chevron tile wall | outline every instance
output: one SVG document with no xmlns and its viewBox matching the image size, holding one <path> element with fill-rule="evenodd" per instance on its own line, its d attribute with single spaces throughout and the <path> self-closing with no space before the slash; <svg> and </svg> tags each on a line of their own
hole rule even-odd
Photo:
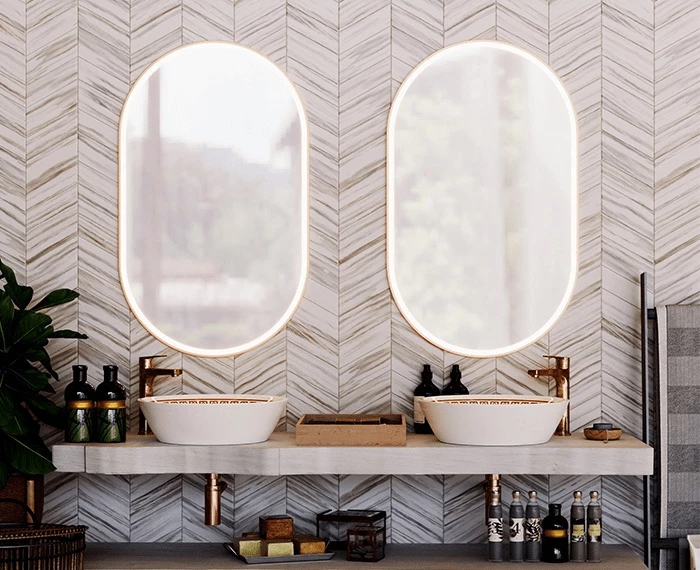
<svg viewBox="0 0 700 570">
<path fill-rule="evenodd" d="M 259 348 L 235 358 L 209 360 L 169 353 L 166 365 L 184 367 L 184 376 L 161 381 L 158 392 L 259 392 L 289 396 L 288 416 L 278 429 L 290 429 L 303 412 L 411 412 L 411 394 L 422 364 L 431 363 L 440 384 L 457 362 L 474 393 L 548 392 L 551 387 L 526 375 L 549 352 L 572 356 L 572 425 L 578 429 L 600 418 L 612 419 L 637 436 L 640 430 L 640 411 L 637 276 L 642 271 L 651 272 L 656 303 L 700 301 L 700 189 L 697 64 L 700 59 L 700 7 L 682 0 L 34 0 L 1 0 L 0 13 L 0 255 L 40 292 L 59 286 L 79 288 L 79 302 L 55 315 L 61 325 L 77 327 L 91 339 L 52 347 L 63 379 L 76 361 L 87 363 L 96 381 L 103 363 L 117 363 L 130 390 L 130 425 L 135 429 L 138 356 L 165 351 L 129 313 L 118 280 L 116 242 L 117 133 L 120 109 L 129 88 L 148 64 L 174 47 L 200 40 L 232 40 L 266 54 L 288 74 L 304 101 L 309 120 L 311 201 L 310 274 L 304 299 L 287 328 Z M 390 296 L 385 273 L 385 124 L 393 95 L 413 66 L 440 47 L 471 39 L 496 39 L 523 47 L 549 63 L 561 77 L 574 102 L 579 125 L 579 273 L 573 302 L 553 331 L 534 346 L 508 357 L 478 360 L 455 357 L 425 342 L 407 325 Z M 176 475 L 120 477 L 55 474 L 47 479 L 47 519 L 88 524 L 92 541 L 218 541 L 254 527 L 258 513 L 291 513 L 308 529 L 316 512 L 329 507 L 377 507 L 389 511 L 389 536 L 392 541 L 483 542 L 481 477 L 227 477 L 223 527 L 208 530 L 200 524 L 200 478 Z M 538 489 L 541 500 L 569 501 L 573 489 L 603 489 L 608 540 L 641 545 L 639 478 L 561 477 L 504 477 L 504 489 Z"/>
</svg>

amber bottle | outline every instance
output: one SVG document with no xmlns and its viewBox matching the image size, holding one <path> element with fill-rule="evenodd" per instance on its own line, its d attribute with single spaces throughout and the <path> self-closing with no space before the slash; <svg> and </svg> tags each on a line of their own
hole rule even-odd
<svg viewBox="0 0 700 570">
<path fill-rule="evenodd" d="M 561 504 L 553 503 L 549 505 L 549 514 L 542 522 L 542 548 L 541 553 L 543 562 L 560 563 L 564 563 L 569 561 L 569 549 L 568 524 L 566 518 L 561 515 Z"/>
</svg>

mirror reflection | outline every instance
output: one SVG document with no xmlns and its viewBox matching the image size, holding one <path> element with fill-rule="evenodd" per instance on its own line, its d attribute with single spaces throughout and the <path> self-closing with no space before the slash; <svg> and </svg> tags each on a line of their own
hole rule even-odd
<svg viewBox="0 0 700 570">
<path fill-rule="evenodd" d="M 206 356 L 221 356 L 239 353 L 269 338 L 287 322 L 301 297 L 307 271 L 307 158 L 306 121 L 299 97 L 284 73 L 263 56 L 235 44 L 211 42 L 187 45 L 160 58 L 137 80 L 124 105 L 120 126 L 120 271 L 124 292 L 135 315 L 149 331 L 161 341 L 181 351 Z"/>
<path fill-rule="evenodd" d="M 572 294 L 576 268 L 576 122 L 572 105 L 559 79 L 546 65 L 520 49 L 497 42 L 469 42 L 445 48 L 421 63 L 402 84 L 391 109 L 388 130 L 388 260 L 390 285 L 400 311 L 420 334 L 441 348 L 466 356 L 492 356 L 515 351 L 537 340 L 555 323 Z"/>
</svg>

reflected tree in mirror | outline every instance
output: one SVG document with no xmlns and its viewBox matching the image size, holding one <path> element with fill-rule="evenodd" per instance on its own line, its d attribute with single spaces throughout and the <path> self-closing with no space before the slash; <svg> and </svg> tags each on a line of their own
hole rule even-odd
<svg viewBox="0 0 700 570">
<path fill-rule="evenodd" d="M 576 269 L 577 192 L 576 177 L 576 120 L 571 102 L 558 78 L 545 64 L 520 49 L 497 42 L 467 42 L 442 49 L 421 63 L 400 87 L 391 109 L 388 127 L 388 264 L 390 285 L 400 310 L 416 331 L 441 348 L 466 356 L 495 356 L 523 348 L 546 333 L 563 311 L 572 293 Z"/>
<path fill-rule="evenodd" d="M 248 49 L 231 43 L 209 42 L 184 46 L 159 59 L 137 80 L 124 105 L 120 126 L 120 273 L 125 294 L 135 315 L 150 332 L 165 344 L 184 352 L 206 356 L 222 356 L 240 353 L 270 338 L 289 320 L 302 295 L 308 267 L 307 122 L 297 93 L 282 71 L 266 58 Z"/>
</svg>

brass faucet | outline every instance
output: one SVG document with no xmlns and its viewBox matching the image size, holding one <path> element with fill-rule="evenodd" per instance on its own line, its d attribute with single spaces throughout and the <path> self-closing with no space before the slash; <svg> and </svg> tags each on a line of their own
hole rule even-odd
<svg viewBox="0 0 700 570">
<path fill-rule="evenodd" d="M 219 475 L 215 473 L 211 473 L 207 475 L 207 481 L 205 485 L 205 525 L 220 525 L 221 503 L 221 496 L 227 487 L 227 483 L 219 480 Z"/>
<path fill-rule="evenodd" d="M 550 377 L 554 379 L 556 384 L 556 393 L 557 397 L 564 398 L 568 400 L 566 411 L 555 431 L 555 435 L 566 436 L 570 436 L 570 357 L 558 356 L 545 355 L 546 358 L 555 360 L 555 368 L 528 370 L 528 374 L 534 378 L 543 377 Z"/>
<path fill-rule="evenodd" d="M 153 355 L 155 356 L 139 357 L 139 398 L 154 396 L 153 384 L 156 377 L 161 376 L 169 376 L 173 377 L 182 375 L 182 369 L 176 368 L 158 368 L 154 367 L 154 359 L 159 358 L 165 358 L 167 355 Z M 152 434 L 152 431 L 148 427 L 143 413 L 139 410 L 139 426 L 138 435 Z"/>
</svg>

